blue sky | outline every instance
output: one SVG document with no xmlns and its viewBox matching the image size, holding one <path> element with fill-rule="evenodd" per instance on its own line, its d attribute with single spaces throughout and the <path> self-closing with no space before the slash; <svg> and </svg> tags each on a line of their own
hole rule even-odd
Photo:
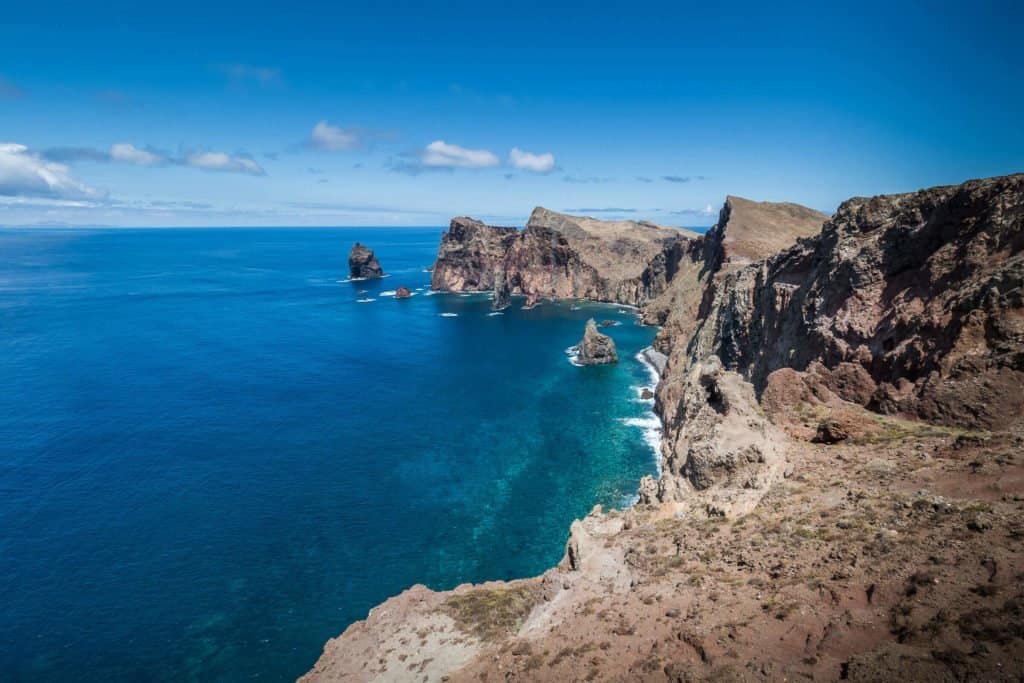
<svg viewBox="0 0 1024 683">
<path fill-rule="evenodd" d="M 710 225 L 726 194 L 799 202 L 828 212 L 849 196 L 905 191 L 977 177 L 1024 171 L 1024 4 L 1016 2 L 810 4 L 712 3 L 365 3 L 175 3 L 153 8 L 146 3 L 21 3 L 6 7 L 0 32 L 0 225 L 444 225 L 453 214 L 468 214 L 494 222 L 520 224 L 535 205 L 608 217 L 637 217 L 678 225 Z"/>
</svg>

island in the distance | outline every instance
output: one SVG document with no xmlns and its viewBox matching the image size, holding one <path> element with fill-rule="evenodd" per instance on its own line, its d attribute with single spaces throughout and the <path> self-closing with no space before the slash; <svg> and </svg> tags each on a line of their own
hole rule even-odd
<svg viewBox="0 0 1024 683">
<path fill-rule="evenodd" d="M 432 288 L 525 296 L 528 301 L 579 298 L 638 306 L 644 322 L 661 327 L 648 357 L 659 370 L 654 407 L 663 424 L 659 477 L 641 480 L 637 504 L 622 510 L 596 510 L 572 524 L 563 560 L 540 576 L 433 591 L 419 584 L 383 603 L 328 644 L 306 681 L 835 680 L 1021 680 L 1024 676 L 1024 185 L 1020 173 L 903 194 L 849 199 L 830 217 L 799 205 L 727 198 L 715 225 L 704 236 L 642 222 L 600 221 L 536 209 L 523 231 L 456 217 L 440 242 Z"/>
</svg>

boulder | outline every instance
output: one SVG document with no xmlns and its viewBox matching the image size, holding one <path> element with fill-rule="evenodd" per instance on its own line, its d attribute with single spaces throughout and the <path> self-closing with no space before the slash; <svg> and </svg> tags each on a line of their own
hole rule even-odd
<svg viewBox="0 0 1024 683">
<path fill-rule="evenodd" d="M 396 299 L 403 299 L 412 297 L 412 292 L 408 288 L 404 286 L 399 286 L 396 291 L 395 296 Z"/>
</svg>

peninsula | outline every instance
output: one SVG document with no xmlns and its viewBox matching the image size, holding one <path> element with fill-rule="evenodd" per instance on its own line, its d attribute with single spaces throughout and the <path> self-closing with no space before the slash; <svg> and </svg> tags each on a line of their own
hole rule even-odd
<svg viewBox="0 0 1024 683">
<path fill-rule="evenodd" d="M 540 576 L 434 592 L 418 585 L 383 603 L 328 644 L 306 681 L 655 680 L 1019 680 L 1024 674 L 1024 194 L 1024 175 L 1010 175 L 904 194 L 849 199 L 830 217 L 798 205 L 727 198 L 714 228 L 702 235 L 642 222 L 606 222 L 536 209 L 522 231 L 456 217 L 442 239 L 431 282 L 436 290 L 509 292 L 531 300 L 581 298 L 639 306 L 645 322 L 661 326 L 654 346 L 663 364 L 654 398 L 663 426 L 660 478 L 641 481 L 638 504 L 623 510 L 595 510 L 571 525 L 563 561 Z"/>
</svg>

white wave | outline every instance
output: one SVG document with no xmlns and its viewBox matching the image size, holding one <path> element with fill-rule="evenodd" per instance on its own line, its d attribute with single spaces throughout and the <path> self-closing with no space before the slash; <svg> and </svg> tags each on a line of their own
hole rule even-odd
<svg viewBox="0 0 1024 683">
<path fill-rule="evenodd" d="M 355 300 L 359 303 L 366 303 L 376 301 L 376 299 L 374 298 L 362 298 Z"/>
<path fill-rule="evenodd" d="M 622 503 L 620 504 L 620 508 L 626 509 L 634 506 L 639 502 L 640 498 L 638 493 L 634 493 L 634 494 L 622 497 Z"/>
<path fill-rule="evenodd" d="M 425 292 L 425 296 L 432 296 L 438 294 L 438 292 L 433 290 Z"/>
<path fill-rule="evenodd" d="M 488 313 L 488 317 L 499 316 L 503 315 L 505 314 L 501 311 L 495 311 Z"/>
<path fill-rule="evenodd" d="M 357 291 L 357 294 L 362 295 L 367 293 L 369 291 L 365 289 L 363 289 Z"/>
<path fill-rule="evenodd" d="M 654 453 L 658 477 L 660 478 L 661 474 L 661 452 L 662 430 L 661 420 L 652 413 L 645 417 L 619 418 L 624 425 L 636 427 L 641 429 L 644 440 Z"/>
<path fill-rule="evenodd" d="M 660 374 L 657 368 L 647 357 L 644 352 L 648 349 L 644 348 L 633 357 L 637 360 L 647 369 L 651 382 L 648 388 L 653 392 L 660 380 Z"/>
<path fill-rule="evenodd" d="M 458 313 L 446 312 L 445 312 L 440 314 L 441 317 L 458 317 Z"/>
<path fill-rule="evenodd" d="M 573 365 L 577 367 L 582 367 L 585 365 L 579 361 L 579 346 L 571 346 L 565 349 L 565 353 L 569 362 Z"/>
<path fill-rule="evenodd" d="M 581 307 L 576 305 L 572 305 L 574 306 L 571 306 L 570 310 L 574 311 L 581 310 Z"/>
<path fill-rule="evenodd" d="M 392 296 L 392 297 L 397 293 L 396 290 L 388 290 L 384 291 L 380 291 L 379 296 Z"/>
</svg>

